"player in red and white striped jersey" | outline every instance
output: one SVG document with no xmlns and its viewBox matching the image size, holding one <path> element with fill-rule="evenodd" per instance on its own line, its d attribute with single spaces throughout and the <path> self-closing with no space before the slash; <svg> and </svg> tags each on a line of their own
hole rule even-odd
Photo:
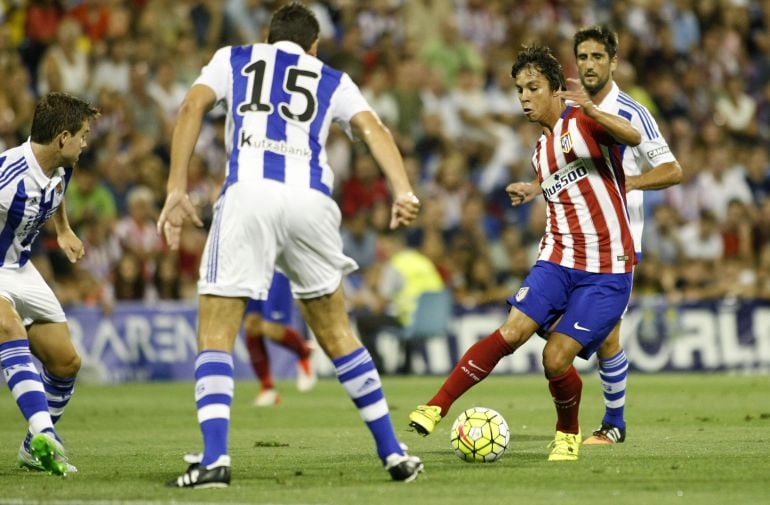
<svg viewBox="0 0 770 505">
<path fill-rule="evenodd" d="M 548 461 L 569 461 L 577 459 L 582 438 L 578 421 L 582 382 L 572 363 L 577 355 L 588 358 L 595 352 L 622 315 L 630 294 L 634 251 L 625 199 L 624 176 L 620 162 L 620 145 L 638 145 L 642 136 L 627 119 L 598 110 L 582 87 L 568 91 L 560 64 L 547 47 L 530 47 L 520 52 L 512 70 L 523 111 L 528 119 L 544 128 L 533 155 L 533 166 L 547 204 L 548 220 L 539 258 L 515 296 L 508 300 L 511 306 L 507 320 L 497 331 L 473 345 L 459 361 L 434 398 L 410 414 L 410 423 L 420 434 L 429 434 L 459 396 L 488 375 L 501 358 L 514 352 L 539 328 L 549 328 L 556 323 L 543 351 L 543 364 L 557 412 L 556 434 Z M 512 202 L 516 203 L 527 195 L 510 188 Z"/>
</svg>

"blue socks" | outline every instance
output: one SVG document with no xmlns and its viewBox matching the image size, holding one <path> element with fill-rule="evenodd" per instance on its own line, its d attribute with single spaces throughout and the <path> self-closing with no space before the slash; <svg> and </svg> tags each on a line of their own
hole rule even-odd
<svg viewBox="0 0 770 505">
<path fill-rule="evenodd" d="M 44 386 L 48 405 L 48 409 L 54 424 L 58 421 L 62 414 L 65 407 L 68 403 L 72 396 L 74 391 L 75 377 L 67 378 L 62 378 L 52 375 L 49 371 L 44 368 L 41 376 Z"/>
<path fill-rule="evenodd" d="M 379 375 L 370 355 L 366 349 L 362 347 L 345 356 L 333 359 L 338 379 L 348 393 L 358 409 L 359 413 L 374 437 L 378 455 L 384 464 L 386 457 L 394 453 L 399 454 L 403 453 L 395 434 L 382 388 Z"/>
<path fill-rule="evenodd" d="M 608 423 L 619 428 L 625 428 L 624 411 L 625 403 L 626 383 L 628 367 L 628 361 L 623 350 L 611 358 L 599 360 L 599 373 L 602 385 L 606 408 L 603 422 Z"/>
<path fill-rule="evenodd" d="M 201 464 L 205 466 L 212 464 L 221 456 L 228 454 L 228 437 L 230 414 L 234 388 L 233 375 L 233 360 L 231 354 L 223 351 L 203 351 L 197 356 L 195 364 L 195 376 L 196 380 L 195 391 L 198 419 L 203 437 L 204 447 L 203 457 Z"/>
<path fill-rule="evenodd" d="M 28 339 L 22 339 L 0 343 L 0 367 L 3 372 L 5 380 L 22 413 L 29 423 L 29 429 L 34 435 L 46 431 L 55 434 L 53 423 L 48 408 L 48 403 L 43 382 L 32 360 Z"/>
</svg>

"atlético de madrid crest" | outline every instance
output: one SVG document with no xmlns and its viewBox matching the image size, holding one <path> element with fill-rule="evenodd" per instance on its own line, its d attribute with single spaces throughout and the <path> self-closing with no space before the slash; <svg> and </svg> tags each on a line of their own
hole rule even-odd
<svg viewBox="0 0 770 505">
<path fill-rule="evenodd" d="M 565 132 L 567 133 L 562 134 L 560 138 L 562 151 L 566 154 L 572 150 L 573 146 L 572 140 L 570 132 Z"/>
<path fill-rule="evenodd" d="M 515 301 L 520 302 L 527 296 L 529 289 L 529 287 L 521 287 L 518 291 L 515 296 Z"/>
</svg>

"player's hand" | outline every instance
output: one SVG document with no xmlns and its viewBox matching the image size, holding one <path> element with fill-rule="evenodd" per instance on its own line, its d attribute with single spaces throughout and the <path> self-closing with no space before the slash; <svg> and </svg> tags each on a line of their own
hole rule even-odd
<svg viewBox="0 0 770 505">
<path fill-rule="evenodd" d="M 197 227 L 202 227 L 203 223 L 198 216 L 195 208 L 189 198 L 186 192 L 178 191 L 173 191 L 168 194 L 163 208 L 158 219 L 157 228 L 158 233 L 163 235 L 167 243 L 171 250 L 178 250 L 180 243 L 181 232 L 183 225 L 186 220 L 191 220 Z"/>
<path fill-rule="evenodd" d="M 402 226 L 408 226 L 416 219 L 421 205 L 419 199 L 411 192 L 401 193 L 397 195 L 393 203 L 392 207 L 390 225 L 390 229 L 396 229 Z"/>
<path fill-rule="evenodd" d="M 515 182 L 517 183 L 512 183 L 506 186 L 506 192 L 508 193 L 512 206 L 515 206 L 523 204 L 533 200 L 539 191 L 539 187 L 536 185 L 529 182 Z"/>
<path fill-rule="evenodd" d="M 587 115 L 591 116 L 593 112 L 598 109 L 592 101 L 579 79 L 572 78 L 568 78 L 567 83 L 568 89 L 559 92 L 559 96 L 564 99 L 573 102 L 573 105 L 581 107 Z"/>
<path fill-rule="evenodd" d="M 71 229 L 69 229 L 57 235 L 57 241 L 59 246 L 71 263 L 74 263 L 85 255 L 85 251 L 82 242 Z"/>
</svg>

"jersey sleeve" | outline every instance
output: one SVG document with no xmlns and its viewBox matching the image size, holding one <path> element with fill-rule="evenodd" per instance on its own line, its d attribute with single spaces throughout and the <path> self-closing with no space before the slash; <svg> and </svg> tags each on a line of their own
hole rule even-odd
<svg viewBox="0 0 770 505">
<path fill-rule="evenodd" d="M 645 107 L 638 112 L 632 115 L 629 119 L 634 126 L 640 131 L 642 139 L 640 144 L 634 148 L 640 157 L 648 163 L 650 167 L 655 167 L 664 163 L 677 161 L 675 157 L 671 151 L 665 138 L 660 134 L 657 124 L 655 120 Z"/>
<path fill-rule="evenodd" d="M 363 96 L 360 90 L 347 73 L 343 73 L 337 90 L 334 95 L 333 100 L 332 118 L 336 121 L 342 122 L 347 125 L 355 114 L 365 111 L 372 111 L 371 107 Z"/>
<path fill-rule="evenodd" d="M 214 91 L 217 101 L 224 99 L 227 93 L 230 76 L 230 52 L 231 48 L 229 46 L 218 49 L 207 65 L 202 68 L 200 76 L 192 83 L 206 85 Z"/>
</svg>

